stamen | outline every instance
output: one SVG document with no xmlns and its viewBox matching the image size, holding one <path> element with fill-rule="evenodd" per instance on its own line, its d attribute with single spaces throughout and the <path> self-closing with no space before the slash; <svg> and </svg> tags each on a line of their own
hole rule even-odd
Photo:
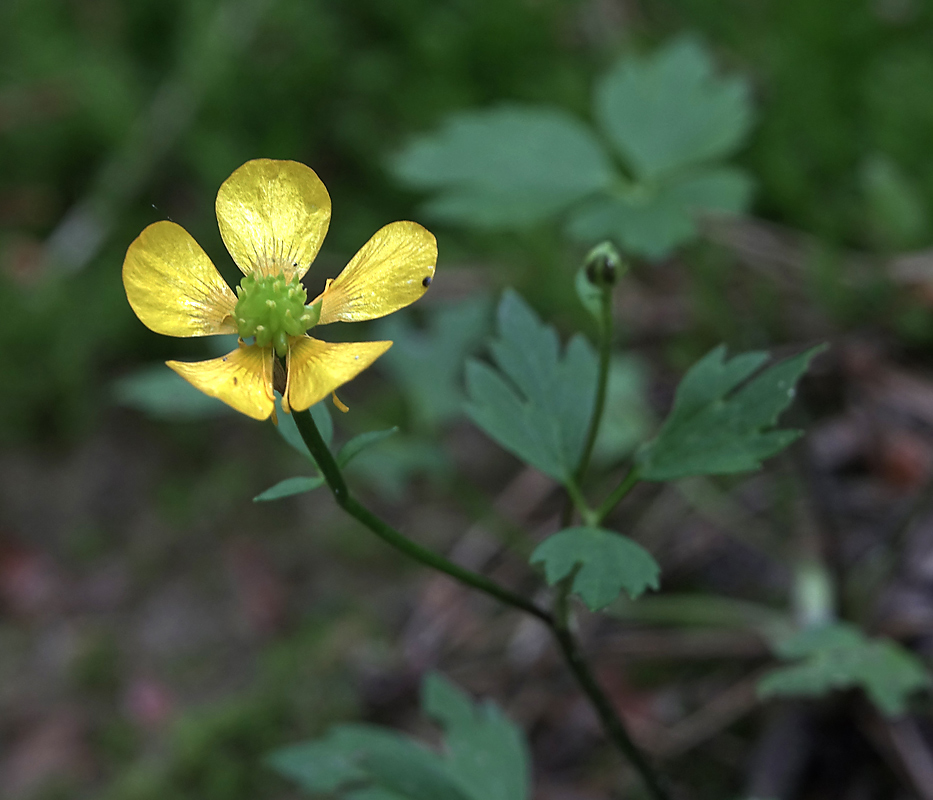
<svg viewBox="0 0 933 800">
<path fill-rule="evenodd" d="M 346 413 L 349 411 L 349 407 L 346 405 L 337 397 L 336 392 L 332 392 L 332 399 L 333 403 L 341 412 Z"/>
</svg>

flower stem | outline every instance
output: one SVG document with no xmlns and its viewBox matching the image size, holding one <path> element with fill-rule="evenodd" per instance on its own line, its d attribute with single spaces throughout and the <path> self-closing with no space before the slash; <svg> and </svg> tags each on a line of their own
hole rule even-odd
<svg viewBox="0 0 933 800">
<path fill-rule="evenodd" d="M 340 469 L 318 430 L 309 411 L 293 413 L 298 430 L 324 476 L 337 502 L 343 509 L 391 546 L 424 565 L 444 573 L 469 586 L 536 617 L 547 624 L 551 625 L 551 615 L 527 599 L 470 570 L 463 568 L 404 536 L 359 503 L 351 494 Z"/>
<path fill-rule="evenodd" d="M 600 300 L 599 339 L 599 355 L 596 391 L 585 443 L 579 460 L 572 476 L 566 487 L 567 495 L 561 518 L 561 528 L 567 528 L 572 519 L 574 506 L 580 511 L 585 524 L 592 524 L 586 518 L 586 508 L 585 500 L 581 506 L 582 496 L 579 490 L 588 468 L 597 437 L 605 407 L 607 391 L 612 338 L 612 302 L 611 287 L 603 287 Z"/>
<path fill-rule="evenodd" d="M 597 389 L 586 441 L 574 477 L 578 485 L 582 482 L 588 469 L 604 411 L 607 393 L 613 328 L 611 287 L 604 287 L 601 294 L 601 307 Z"/>
<path fill-rule="evenodd" d="M 309 411 L 292 412 L 298 430 L 326 480 L 337 503 L 348 513 L 391 546 L 422 564 L 437 570 L 468 586 L 497 599 L 507 605 L 530 614 L 548 627 L 575 679 L 595 710 L 609 739 L 641 776 L 653 800 L 670 800 L 654 771 L 632 740 L 611 702 L 597 682 L 568 626 L 568 608 L 559 609 L 559 619 L 534 603 L 487 578 L 460 566 L 410 540 L 363 506 L 351 494 L 339 466 L 320 434 Z"/>
</svg>

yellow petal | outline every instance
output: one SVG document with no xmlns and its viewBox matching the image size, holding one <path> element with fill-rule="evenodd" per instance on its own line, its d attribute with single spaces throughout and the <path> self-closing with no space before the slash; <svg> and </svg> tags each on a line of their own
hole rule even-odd
<svg viewBox="0 0 933 800">
<path fill-rule="evenodd" d="M 388 341 L 356 343 L 329 343 L 302 336 L 292 340 L 288 355 L 288 385 L 286 391 L 289 406 L 294 410 L 299 411 L 309 408 L 368 367 L 391 346 L 392 342 Z"/>
<path fill-rule="evenodd" d="M 161 334 L 179 337 L 189 337 L 238 332 L 232 317 L 237 299 L 200 246 L 180 225 L 169 221 L 160 221 L 148 226 L 130 245 L 123 264 L 123 281 L 129 303 L 141 321 L 150 329 Z"/>
<path fill-rule="evenodd" d="M 220 400 L 242 413 L 259 420 L 267 419 L 275 409 L 272 379 L 273 352 L 271 348 L 260 348 L 254 345 L 243 346 L 223 357 L 207 361 L 191 363 L 172 361 L 166 362 L 168 366 L 202 392 Z"/>
<path fill-rule="evenodd" d="M 295 276 L 302 277 L 317 254 L 328 228 L 331 211 L 330 197 L 324 185 L 313 170 L 299 162 L 262 159 L 246 162 L 220 186 L 216 201 L 216 212 L 222 237 L 229 252 L 241 270 L 246 274 L 256 271 L 264 275 L 274 275 L 283 272 L 288 280 Z"/>
<path fill-rule="evenodd" d="M 354 257 L 337 278 L 330 283 L 320 297 L 323 301 L 319 325 L 339 321 L 360 321 L 382 317 L 410 304 L 422 296 L 433 279 L 437 255 L 436 238 L 419 224 L 409 221 L 400 221 L 388 225 L 379 230 Z"/>
</svg>

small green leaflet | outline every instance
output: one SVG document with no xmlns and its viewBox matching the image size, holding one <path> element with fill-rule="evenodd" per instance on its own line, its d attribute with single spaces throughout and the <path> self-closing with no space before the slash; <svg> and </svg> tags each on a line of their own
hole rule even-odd
<svg viewBox="0 0 933 800">
<path fill-rule="evenodd" d="M 775 647 L 776 653 L 783 660 L 799 662 L 794 665 L 777 669 L 765 676 L 758 684 L 759 695 L 764 698 L 774 696 L 823 696 L 833 690 L 860 687 L 866 692 L 873 703 L 887 716 L 896 716 L 905 713 L 908 696 L 930 685 L 930 676 L 919 658 L 894 641 L 880 638 L 869 639 L 854 625 L 838 623 L 801 631 Z"/>
<path fill-rule="evenodd" d="M 392 168 L 396 175 L 411 186 L 438 192 L 424 210 L 436 218 L 489 227 L 521 226 L 548 218 L 569 205 L 597 191 L 608 188 L 614 179 L 614 167 L 589 127 L 561 109 L 545 107 L 502 106 L 493 109 L 450 115 L 437 133 L 416 139 L 395 158 Z"/>
<path fill-rule="evenodd" d="M 714 75 L 714 65 L 708 53 L 698 41 L 688 36 L 673 40 L 649 58 L 621 60 L 599 83 L 596 93 L 596 114 L 603 128 L 639 178 L 649 180 L 729 155 L 741 144 L 749 130 L 752 121 L 748 82 L 739 78 L 721 78 Z"/>
<path fill-rule="evenodd" d="M 778 417 L 794 398 L 796 384 L 814 356 L 826 348 L 820 345 L 770 367 L 749 380 L 768 358 L 765 352 L 750 352 L 725 360 L 725 346 L 720 345 L 691 368 L 678 386 L 673 408 L 656 438 L 641 449 L 637 457 L 638 474 L 642 480 L 663 481 L 697 475 L 728 474 L 759 469 L 761 461 L 781 451 L 801 435 L 800 431 L 775 429 Z"/>
<path fill-rule="evenodd" d="M 597 356 L 585 338 L 579 335 L 571 339 L 562 357 L 557 331 L 543 323 L 518 294 L 510 290 L 504 293 L 497 312 L 497 338 L 489 345 L 498 371 L 479 361 L 467 361 L 466 382 L 469 401 L 465 408 L 470 418 L 502 446 L 532 466 L 563 483 L 571 477 L 582 449 L 593 404 L 597 370 Z"/>
<path fill-rule="evenodd" d="M 310 477 L 299 476 L 286 479 L 261 493 L 253 498 L 253 502 L 268 502 L 308 492 L 323 486 L 326 482 L 322 475 Z"/>
<path fill-rule="evenodd" d="M 437 673 L 426 676 L 422 690 L 422 703 L 425 713 L 440 722 L 446 732 L 444 753 L 437 753 L 402 735 L 375 726 L 362 724 L 336 726 L 322 739 L 283 748 L 271 754 L 267 762 L 274 770 L 310 792 L 334 794 L 342 800 L 529 800 L 530 776 L 527 748 L 521 733 L 493 704 L 475 704 L 460 690 Z"/>
<path fill-rule="evenodd" d="M 563 530 L 549 537 L 533 551 L 530 563 L 543 563 L 548 584 L 553 585 L 573 574 L 572 591 L 583 599 L 589 609 L 595 611 L 610 605 L 624 590 L 633 600 L 648 588 L 657 589 L 660 568 L 649 552 L 632 540 L 620 534 L 605 529 L 592 527 L 576 527 Z"/>
<path fill-rule="evenodd" d="M 398 432 L 399 427 L 392 427 L 392 428 L 380 431 L 371 431 L 360 434 L 350 440 L 341 448 L 336 457 L 337 462 L 339 467 L 344 468 L 358 455 L 364 450 L 381 442 Z"/>
</svg>

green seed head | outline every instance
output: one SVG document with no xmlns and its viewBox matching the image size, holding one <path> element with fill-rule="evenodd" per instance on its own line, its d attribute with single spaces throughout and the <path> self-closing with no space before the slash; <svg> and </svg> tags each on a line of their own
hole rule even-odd
<svg viewBox="0 0 933 800">
<path fill-rule="evenodd" d="M 281 358 L 287 354 L 288 337 L 300 336 L 316 324 L 320 316 L 320 303 L 312 307 L 304 306 L 307 299 L 306 291 L 297 278 L 288 281 L 281 275 L 268 277 L 247 275 L 237 288 L 238 301 L 234 313 L 240 338 L 254 337 L 257 345 L 264 347 L 272 345 Z"/>
</svg>

